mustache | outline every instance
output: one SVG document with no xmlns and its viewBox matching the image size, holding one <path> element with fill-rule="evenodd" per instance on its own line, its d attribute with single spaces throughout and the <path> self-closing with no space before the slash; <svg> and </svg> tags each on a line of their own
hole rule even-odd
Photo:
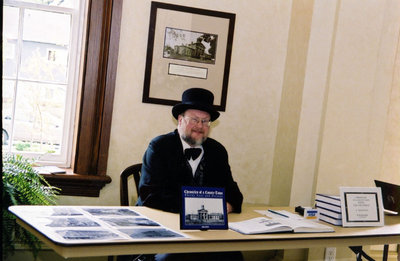
<svg viewBox="0 0 400 261">
<path fill-rule="evenodd" d="M 194 128 L 190 131 L 194 132 L 193 131 L 204 134 L 205 133 L 203 129 L 198 129 Z"/>
</svg>

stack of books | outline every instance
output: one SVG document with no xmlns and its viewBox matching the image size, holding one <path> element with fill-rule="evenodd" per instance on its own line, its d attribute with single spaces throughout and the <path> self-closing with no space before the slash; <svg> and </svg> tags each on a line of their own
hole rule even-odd
<svg viewBox="0 0 400 261">
<path fill-rule="evenodd" d="M 340 197 L 331 195 L 317 193 L 316 195 L 315 206 L 317 209 L 319 213 L 319 220 L 321 220 L 331 224 L 341 226 L 342 224 L 342 213 L 341 208 Z"/>
</svg>

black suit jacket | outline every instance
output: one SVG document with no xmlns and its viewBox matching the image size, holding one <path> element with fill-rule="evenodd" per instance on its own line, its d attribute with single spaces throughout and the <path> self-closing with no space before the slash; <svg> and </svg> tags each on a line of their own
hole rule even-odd
<svg viewBox="0 0 400 261">
<path fill-rule="evenodd" d="M 139 196 L 137 204 L 170 212 L 179 212 L 181 209 L 181 186 L 193 186 L 193 176 L 191 171 L 188 167 L 183 152 L 182 144 L 177 129 L 175 131 L 155 138 L 151 141 L 143 157 L 143 162 L 139 187 Z M 225 188 L 226 201 L 231 204 L 235 212 L 240 213 L 243 197 L 236 183 L 233 179 L 228 161 L 228 155 L 226 150 L 223 145 L 211 138 L 209 138 L 202 144 L 204 151 L 204 182 L 203 186 L 208 187 L 221 187 Z"/>
</svg>

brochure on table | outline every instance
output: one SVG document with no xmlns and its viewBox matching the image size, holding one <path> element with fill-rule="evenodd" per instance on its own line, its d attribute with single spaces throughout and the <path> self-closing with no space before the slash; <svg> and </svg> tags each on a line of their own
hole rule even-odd
<svg viewBox="0 0 400 261">
<path fill-rule="evenodd" d="M 316 220 L 307 219 L 300 215 L 289 211 L 283 210 L 268 209 L 266 210 L 254 210 L 258 213 L 263 215 L 265 217 L 259 217 L 238 222 L 229 222 L 229 228 L 235 231 L 239 232 L 243 234 L 253 234 L 276 233 L 290 232 L 295 233 L 311 233 L 330 232 L 334 232 L 334 229 L 330 226 L 322 224 Z"/>
<path fill-rule="evenodd" d="M 64 245 L 75 245 L 117 242 L 124 243 L 138 241 L 170 240 L 187 238 L 187 236 L 167 228 L 143 215 L 127 207 L 68 206 L 10 206 L 9 211 L 34 228 L 54 243 Z"/>
<path fill-rule="evenodd" d="M 304 219 L 295 219 L 287 217 L 276 218 L 259 217 L 255 218 L 237 222 L 229 222 L 229 228 L 235 231 L 239 232 L 243 234 L 253 234 L 276 233 L 288 232 L 299 233 L 309 233 L 330 232 L 334 232 L 334 229 L 332 227 L 321 224 L 317 222 Z"/>
<path fill-rule="evenodd" d="M 376 226 L 384 226 L 384 214 L 382 196 L 380 187 L 340 187 L 341 206 L 343 227 Z"/>
</svg>

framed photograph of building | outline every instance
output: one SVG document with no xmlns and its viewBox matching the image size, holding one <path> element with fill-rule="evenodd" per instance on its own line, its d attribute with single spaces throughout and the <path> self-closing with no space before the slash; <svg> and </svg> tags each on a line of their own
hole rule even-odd
<svg viewBox="0 0 400 261">
<path fill-rule="evenodd" d="M 223 188 L 203 187 L 190 187 L 184 186 L 182 189 L 182 210 L 180 214 L 180 225 L 181 229 L 197 229 L 201 230 L 218 229 L 228 229 L 227 211 L 225 197 L 225 191 Z"/>
<path fill-rule="evenodd" d="M 152 2 L 151 7 L 144 84 L 142 102 L 168 105 L 174 105 L 180 102 L 181 96 L 184 90 L 194 87 L 198 87 L 210 90 L 214 95 L 214 105 L 217 110 L 224 111 L 226 106 L 226 99 L 227 95 L 235 18 L 236 14 L 157 2 Z"/>
</svg>

